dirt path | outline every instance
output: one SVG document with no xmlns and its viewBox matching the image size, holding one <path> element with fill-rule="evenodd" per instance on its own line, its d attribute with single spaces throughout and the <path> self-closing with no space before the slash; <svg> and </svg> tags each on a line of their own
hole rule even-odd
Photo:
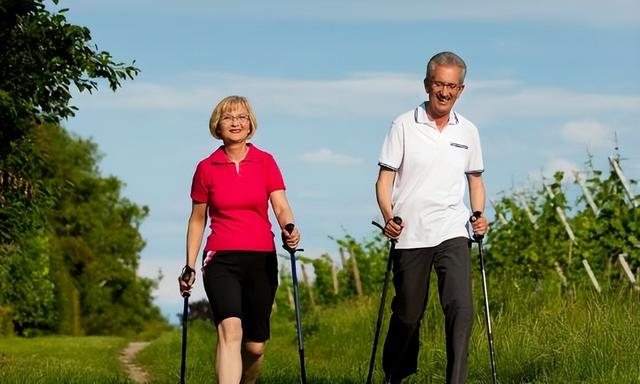
<svg viewBox="0 0 640 384">
<path fill-rule="evenodd" d="M 128 373 L 131 380 L 136 383 L 148 383 L 148 376 L 147 372 L 135 364 L 133 362 L 135 355 L 149 344 L 149 342 L 130 342 L 125 349 L 121 352 L 120 356 L 120 360 L 123 364 Z"/>
</svg>

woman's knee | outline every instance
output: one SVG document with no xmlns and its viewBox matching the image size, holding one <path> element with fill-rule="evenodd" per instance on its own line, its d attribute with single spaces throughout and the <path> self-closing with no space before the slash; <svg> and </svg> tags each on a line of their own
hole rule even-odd
<svg viewBox="0 0 640 384">
<path fill-rule="evenodd" d="M 263 342 L 251 342 L 249 341 L 244 343 L 244 351 L 248 354 L 257 359 L 264 355 L 265 349 L 265 343 Z"/>
<path fill-rule="evenodd" d="M 236 317 L 232 317 L 225 319 L 219 323 L 218 328 L 218 338 L 220 342 L 224 344 L 239 343 L 242 341 L 243 334 L 242 329 L 242 324 L 240 319 Z"/>
</svg>

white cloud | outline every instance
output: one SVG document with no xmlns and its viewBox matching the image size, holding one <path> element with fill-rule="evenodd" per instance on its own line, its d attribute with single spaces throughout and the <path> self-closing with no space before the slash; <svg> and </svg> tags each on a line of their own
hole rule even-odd
<svg viewBox="0 0 640 384">
<path fill-rule="evenodd" d="M 613 131 L 606 125 L 593 121 L 578 121 L 564 124 L 561 129 L 563 135 L 567 142 L 585 145 L 590 148 L 594 148 L 598 147 L 603 148 L 612 147 L 613 139 Z"/>
<path fill-rule="evenodd" d="M 247 94 L 258 112 L 263 111 L 268 114 L 309 118 L 346 116 L 353 117 L 384 117 L 390 119 L 414 105 L 425 98 L 420 76 L 395 73 L 356 73 L 341 79 L 326 80 L 269 78 L 212 73 L 183 76 L 177 84 L 133 83 L 114 93 L 99 92 L 93 95 L 79 94 L 73 101 L 81 108 L 160 110 L 208 111 L 223 97 L 230 94 Z M 537 117 L 561 117 L 608 112 L 620 112 L 637 114 L 640 109 L 640 96 L 580 92 L 562 88 L 528 87 L 516 81 L 508 79 L 470 81 L 460 102 L 463 114 L 472 118 L 474 122 L 481 123 L 495 119 Z"/>
<path fill-rule="evenodd" d="M 258 111 L 263 110 L 270 114 L 283 114 L 289 116 L 308 117 L 331 116 L 368 116 L 377 115 L 392 110 L 394 114 L 424 97 L 421 79 L 409 75 L 393 73 L 356 73 L 342 79 L 329 80 L 270 78 L 215 73 L 201 74 L 185 76 L 176 84 L 167 83 L 163 84 L 138 82 L 130 84 L 114 93 L 100 92 L 93 95 L 82 94 L 75 96 L 74 101 L 80 108 L 119 109 L 183 110 L 194 111 L 210 110 L 222 98 L 230 94 L 247 95 Z"/>
<path fill-rule="evenodd" d="M 559 117 L 571 115 L 590 115 L 603 112 L 623 112 L 637 114 L 640 109 L 640 96 L 636 95 L 627 96 L 596 93 L 586 93 L 560 88 L 528 87 L 514 82 L 513 87 L 509 87 L 508 82 L 498 80 L 493 87 L 490 82 L 483 82 L 482 87 L 476 90 L 472 81 L 468 86 L 461 100 L 464 104 L 464 109 L 469 116 L 473 116 L 473 121 L 485 121 L 498 118 L 547 117 Z"/>
<path fill-rule="evenodd" d="M 529 174 L 531 182 L 540 182 L 543 180 L 549 181 L 553 179 L 554 174 L 560 170 L 565 174 L 562 180 L 563 183 L 572 182 L 575 180 L 573 172 L 581 169 L 573 162 L 563 158 L 552 158 L 547 161 L 541 171 L 531 172 Z"/>
<path fill-rule="evenodd" d="M 363 160 L 359 158 L 352 157 L 347 155 L 338 154 L 330 150 L 331 149 L 322 148 L 311 152 L 309 152 L 302 155 L 302 159 L 304 163 L 311 164 L 341 165 L 351 166 L 363 164 Z"/>
</svg>

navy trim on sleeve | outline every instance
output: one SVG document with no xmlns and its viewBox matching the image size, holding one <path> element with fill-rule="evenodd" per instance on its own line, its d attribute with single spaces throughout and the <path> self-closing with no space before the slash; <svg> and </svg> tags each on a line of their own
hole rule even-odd
<svg viewBox="0 0 640 384">
<path fill-rule="evenodd" d="M 381 167 L 388 169 L 392 171 L 397 172 L 397 168 L 395 168 L 387 164 L 385 164 L 380 162 L 377 164 Z"/>
</svg>

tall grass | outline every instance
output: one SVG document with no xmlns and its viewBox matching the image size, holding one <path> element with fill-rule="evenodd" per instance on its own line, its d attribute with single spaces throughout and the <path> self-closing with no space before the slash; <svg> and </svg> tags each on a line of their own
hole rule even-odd
<svg viewBox="0 0 640 384">
<path fill-rule="evenodd" d="M 596 294 L 588 287 L 565 289 L 551 283 L 517 283 L 505 278 L 490 280 L 491 304 L 499 383 L 622 383 L 640 383 L 640 294 L 625 287 L 607 287 L 602 294 Z M 27 339 L 13 337 L 0 339 L 0 383 L 125 383 L 129 381 L 118 360 L 118 355 L 127 343 L 126 339 L 113 337 L 50 337 Z M 379 296 L 371 296 L 361 300 L 355 300 L 305 313 L 303 318 L 306 362 L 309 383 L 363 383 L 366 377 L 377 312 Z M 280 307 L 272 318 L 272 338 L 268 343 L 264 370 L 259 382 L 266 384 L 299 383 L 299 366 L 294 313 L 288 308 Z M 433 286 L 421 330 L 421 348 L 418 373 L 409 378 L 405 383 L 444 383 L 446 356 L 444 345 L 443 320 L 436 293 Z M 148 370 L 153 383 L 177 383 L 179 378 L 181 332 L 174 331 L 163 334 L 138 355 L 138 362 Z M 197 320 L 189 327 L 187 378 L 188 383 L 215 383 L 214 356 L 216 337 L 213 324 Z M 489 383 L 491 375 L 480 284 L 475 282 L 475 301 L 476 313 L 469 351 L 469 383 Z M 375 381 L 382 381 L 379 353 Z M 386 310 L 385 325 L 389 322 Z"/>
<path fill-rule="evenodd" d="M 495 320 L 495 328 L 500 334 L 496 341 L 499 352 L 498 358 L 502 382 L 510 383 L 640 383 L 640 309 L 638 292 L 633 292 L 628 289 L 610 290 L 600 295 L 589 289 L 571 291 L 563 293 L 555 293 L 539 286 L 524 293 L 522 288 L 514 290 L 510 300 L 503 300 L 499 305 L 503 306 Z M 482 364 L 483 351 L 486 351 L 486 343 L 474 336 L 471 355 L 471 365 Z M 488 377 L 484 375 L 477 375 L 477 382 L 486 382 Z M 476 327 L 476 336 L 481 327 Z"/>
<path fill-rule="evenodd" d="M 640 383 L 640 306 L 638 293 L 625 288 L 611 289 L 598 296 L 588 288 L 565 290 L 553 284 L 523 283 L 516 284 L 501 279 L 489 281 L 499 383 Z M 363 383 L 366 377 L 374 330 L 379 297 L 371 297 L 358 301 L 353 301 L 303 314 L 307 374 L 309 383 Z M 280 307 L 272 319 L 272 339 L 267 343 L 266 361 L 259 383 L 299 383 L 299 365 L 294 317 L 292 310 Z M 410 378 L 406 383 L 444 383 L 446 357 L 442 316 L 436 292 L 433 286 L 421 331 L 421 349 L 418 373 Z M 192 383 L 214 382 L 215 329 L 210 323 L 194 322 L 189 331 L 187 380 Z M 164 334 L 140 354 L 139 362 L 149 368 L 153 382 L 174 383 L 178 377 L 180 358 L 180 332 Z M 491 375 L 480 284 L 476 281 L 474 289 L 476 314 L 469 352 L 469 383 L 490 383 Z M 380 355 L 376 367 L 376 382 L 382 382 Z"/>
<path fill-rule="evenodd" d="M 0 383 L 129 383 L 128 377 L 118 360 L 119 353 L 126 345 L 126 339 L 115 337 L 70 337 L 49 336 L 33 338 L 22 338 L 14 337 L 0 338 Z"/>
</svg>

